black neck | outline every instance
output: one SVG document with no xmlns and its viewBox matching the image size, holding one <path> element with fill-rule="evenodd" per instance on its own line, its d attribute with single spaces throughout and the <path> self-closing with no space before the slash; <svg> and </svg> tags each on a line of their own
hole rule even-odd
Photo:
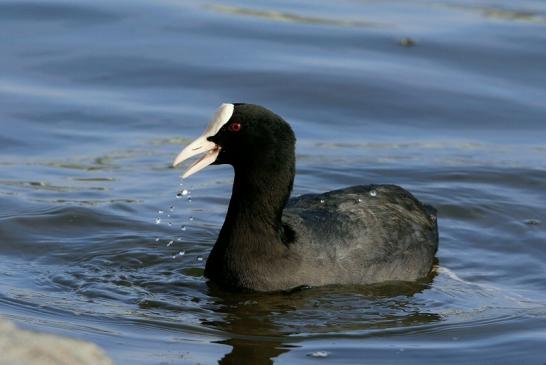
<svg viewBox="0 0 546 365">
<path fill-rule="evenodd" d="M 226 218 L 219 237 L 219 241 L 229 235 L 229 240 L 233 240 L 240 234 L 244 235 L 249 230 L 261 234 L 278 234 L 282 228 L 282 213 L 292 190 L 294 175 L 294 160 L 281 161 L 258 168 L 235 166 L 235 175 L 232 194 Z"/>
<path fill-rule="evenodd" d="M 259 168 L 247 168 L 235 166 L 235 176 L 232 194 L 226 218 L 216 242 L 207 261 L 205 272 L 206 276 L 229 285 L 240 286 L 246 279 L 240 276 L 263 264 L 259 261 L 265 258 L 272 261 L 277 257 L 281 257 L 285 249 L 285 235 L 282 224 L 282 213 L 291 192 L 295 171 L 295 165 L 293 153 L 287 158 Z"/>
</svg>

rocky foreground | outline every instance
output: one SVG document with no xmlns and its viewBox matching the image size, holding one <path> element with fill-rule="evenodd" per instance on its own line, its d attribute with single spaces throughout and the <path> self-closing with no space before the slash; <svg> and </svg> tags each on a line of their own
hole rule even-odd
<svg viewBox="0 0 546 365">
<path fill-rule="evenodd" d="M 105 353 L 94 344 L 78 340 L 71 339 L 53 335 L 39 333 L 18 329 L 13 322 L 0 318 L 0 365 L 113 365 L 113 361 L 107 357 Z"/>
</svg>

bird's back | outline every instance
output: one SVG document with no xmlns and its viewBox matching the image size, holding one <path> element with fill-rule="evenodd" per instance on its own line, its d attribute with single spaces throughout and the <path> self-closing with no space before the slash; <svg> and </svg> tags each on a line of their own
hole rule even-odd
<svg viewBox="0 0 546 365">
<path fill-rule="evenodd" d="M 396 185 L 368 185 L 351 187 L 320 194 L 310 194 L 291 199 L 284 212 L 283 220 L 289 230 L 295 232 L 292 242 L 287 243 L 292 254 L 301 257 L 300 268 L 297 273 L 303 285 L 350 284 L 364 284 L 395 280 L 415 280 L 426 276 L 430 271 L 438 245 L 438 234 L 435 209 L 421 203 L 407 191 Z"/>
</svg>

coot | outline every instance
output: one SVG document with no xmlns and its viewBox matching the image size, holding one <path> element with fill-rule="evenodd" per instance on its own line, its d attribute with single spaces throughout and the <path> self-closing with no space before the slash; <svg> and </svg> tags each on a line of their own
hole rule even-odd
<svg viewBox="0 0 546 365">
<path fill-rule="evenodd" d="M 173 167 L 197 154 L 204 154 L 202 158 L 189 167 L 182 177 L 186 178 L 211 164 L 229 164 L 233 166 L 235 174 L 231 198 L 225 221 L 206 263 L 205 276 L 223 287 L 243 290 L 266 291 L 286 290 L 301 286 L 318 286 L 332 284 L 367 284 L 401 280 L 410 282 L 429 275 L 439 243 L 435 209 L 421 203 L 411 194 L 397 185 L 364 185 L 289 199 L 295 174 L 295 136 L 289 124 L 280 117 L 261 105 L 241 104 L 221 104 L 205 132 L 182 151 L 173 162 Z"/>
</svg>

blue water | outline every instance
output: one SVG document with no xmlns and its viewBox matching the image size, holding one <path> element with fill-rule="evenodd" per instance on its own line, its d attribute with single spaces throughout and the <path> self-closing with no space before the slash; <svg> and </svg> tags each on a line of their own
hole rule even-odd
<svg viewBox="0 0 546 365">
<path fill-rule="evenodd" d="M 542 1 L 372 1 L 233 1 L 199 2 L 178 0 L 138 1 L 0 1 L 0 314 L 27 328 L 89 340 L 100 346 L 119 364 L 286 364 L 440 363 L 543 364 L 546 360 L 546 50 L 546 3 Z M 201 133 L 217 106 L 223 102 L 247 102 L 265 105 L 290 121 L 298 137 L 295 195 L 369 183 L 397 183 L 439 210 L 440 244 L 434 278 L 427 282 L 368 287 L 327 287 L 286 294 L 232 294 L 209 285 L 203 277 L 204 263 L 224 219 L 234 174 L 229 167 L 212 166 L 182 183 L 179 170 L 169 164 L 182 147 Z M 175 194 L 185 189 L 190 193 L 178 199 Z"/>
</svg>

